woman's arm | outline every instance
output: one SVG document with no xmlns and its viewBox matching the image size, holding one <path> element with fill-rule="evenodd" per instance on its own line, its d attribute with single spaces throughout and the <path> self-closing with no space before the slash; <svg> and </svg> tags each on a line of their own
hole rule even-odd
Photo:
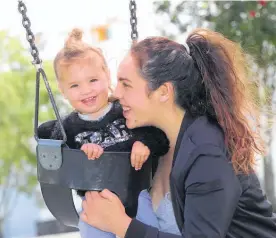
<svg viewBox="0 0 276 238">
<path fill-rule="evenodd" d="M 126 232 L 125 238 L 146 238 L 165 238 L 188 237 L 201 237 L 212 238 L 225 237 L 232 219 L 235 210 L 241 193 L 241 188 L 238 179 L 235 174 L 231 165 L 226 158 L 216 157 L 200 156 L 193 165 L 183 187 L 185 191 L 184 211 L 182 211 L 185 220 L 183 225 L 182 236 L 180 236 L 164 233 L 159 231 L 155 228 L 148 226 L 134 219 L 131 222 Z"/>
<path fill-rule="evenodd" d="M 181 236 L 163 232 L 160 232 L 157 228 L 146 225 L 143 223 L 135 219 L 132 219 L 131 223 L 130 223 L 128 228 L 126 232 L 125 238 L 149 238 L 174 238 L 187 237 L 185 236 Z"/>
</svg>

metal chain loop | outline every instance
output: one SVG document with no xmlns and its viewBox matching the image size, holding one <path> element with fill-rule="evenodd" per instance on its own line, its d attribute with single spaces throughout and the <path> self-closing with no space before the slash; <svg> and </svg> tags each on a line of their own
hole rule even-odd
<svg viewBox="0 0 276 238">
<path fill-rule="evenodd" d="M 26 14 L 27 10 L 26 5 L 21 1 L 23 0 L 19 0 L 18 5 L 18 11 L 21 13 L 22 17 L 22 24 L 23 26 L 26 30 L 26 37 L 28 42 L 29 42 L 31 49 L 31 54 L 33 57 L 34 61 L 32 62 L 36 67 L 37 70 L 36 75 L 36 85 L 35 106 L 35 111 L 34 132 L 34 136 L 37 141 L 39 140 L 38 133 L 38 125 L 39 107 L 39 103 L 40 81 L 40 77 L 42 76 L 44 82 L 53 108 L 58 122 L 62 133 L 63 138 L 62 140 L 64 144 L 66 143 L 67 139 L 67 138 L 62 122 L 61 118 L 59 114 L 58 109 L 56 104 L 45 72 L 42 67 L 42 62 L 39 57 L 39 53 L 37 48 L 35 44 L 35 37 L 33 33 L 30 28 L 31 27 L 31 23 L 29 18 L 28 18 Z"/>
<path fill-rule="evenodd" d="M 136 11 L 137 8 L 135 0 L 130 0 L 129 8 L 130 10 L 130 17 L 131 33 L 131 38 L 134 42 L 135 41 L 139 38 L 138 37 L 137 22 Z"/>
<path fill-rule="evenodd" d="M 31 24 L 30 20 L 27 16 L 27 9 L 26 5 L 21 1 L 23 0 L 19 0 L 18 5 L 18 10 L 22 16 L 22 24 L 26 31 L 26 38 L 30 45 L 31 51 L 31 55 L 32 55 L 34 60 L 33 61 L 32 63 L 36 65 L 41 65 L 42 62 L 40 58 L 39 57 L 39 53 L 37 48 L 35 44 L 35 37 L 32 31 L 31 30 Z"/>
</svg>

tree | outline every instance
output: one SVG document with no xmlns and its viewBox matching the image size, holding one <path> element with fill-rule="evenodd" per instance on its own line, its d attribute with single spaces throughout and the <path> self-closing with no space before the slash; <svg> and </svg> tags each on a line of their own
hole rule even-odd
<svg viewBox="0 0 276 238">
<path fill-rule="evenodd" d="M 263 122 L 262 127 L 267 145 L 271 147 L 272 139 L 273 139 L 271 122 L 275 121 L 274 113 L 267 113 L 275 110 L 275 102 L 276 94 L 275 90 L 276 58 L 276 2 L 263 0 L 259 1 L 223 1 L 211 2 L 201 1 L 197 2 L 191 1 L 181 1 L 173 7 L 171 1 L 159 1 L 155 2 L 155 8 L 157 13 L 168 19 L 169 23 L 177 27 L 177 32 L 173 34 L 166 29 L 162 31 L 163 34 L 173 38 L 184 33 L 192 28 L 199 27 L 208 27 L 223 34 L 230 39 L 241 44 L 245 51 L 251 55 L 254 59 L 253 68 L 256 74 L 256 78 L 259 84 L 259 101 L 261 105 Z M 270 148 L 270 152 L 264 159 L 264 176 L 265 190 L 275 209 L 276 207 L 276 199 L 274 179 L 272 153 Z"/>
<path fill-rule="evenodd" d="M 34 101 L 35 97 L 35 68 L 32 66 L 30 57 L 27 50 L 23 48 L 20 42 L 16 37 L 12 37 L 6 32 L 0 32 L 0 44 L 2 48 L 0 52 L 0 86 L 1 90 L 0 97 L 0 182 L 0 234 L 3 221 L 12 210 L 16 199 L 17 192 L 24 192 L 29 194 L 33 192 L 34 188 L 37 184 L 36 171 L 36 157 L 34 152 L 35 142 L 33 138 Z M 44 121 L 55 117 L 50 104 L 46 90 L 43 87 L 43 83 L 41 83 L 42 87 L 40 97 L 40 113 L 39 120 Z M 54 81 L 54 74 L 50 62 L 44 62 L 44 68 L 55 94 L 57 90 Z"/>
</svg>

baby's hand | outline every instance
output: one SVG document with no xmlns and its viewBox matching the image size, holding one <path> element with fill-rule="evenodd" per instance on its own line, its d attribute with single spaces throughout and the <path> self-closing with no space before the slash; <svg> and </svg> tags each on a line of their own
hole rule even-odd
<svg viewBox="0 0 276 238">
<path fill-rule="evenodd" d="M 102 147 L 96 144 L 90 143 L 86 143 L 88 144 L 83 144 L 81 148 L 81 149 L 87 156 L 89 160 L 92 160 L 97 159 L 102 155 L 104 150 L 103 149 Z"/>
<path fill-rule="evenodd" d="M 133 145 L 131 153 L 131 164 L 135 169 L 136 170 L 140 170 L 145 161 L 147 160 L 150 154 L 150 151 L 148 147 L 146 146 L 141 142 L 140 141 L 136 141 Z"/>
</svg>

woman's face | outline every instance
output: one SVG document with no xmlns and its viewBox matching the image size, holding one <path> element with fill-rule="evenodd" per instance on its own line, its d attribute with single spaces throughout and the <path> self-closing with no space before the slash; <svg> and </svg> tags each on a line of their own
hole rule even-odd
<svg viewBox="0 0 276 238">
<path fill-rule="evenodd" d="M 158 111 L 158 96 L 155 91 L 150 93 L 147 86 L 147 81 L 142 78 L 138 73 L 138 70 L 135 64 L 133 57 L 129 53 L 124 59 L 121 63 L 118 70 L 118 82 L 116 88 L 114 92 L 114 96 L 118 98 L 123 108 L 123 113 L 126 120 L 127 127 L 131 129 L 134 128 L 144 126 L 154 126 L 155 124 L 156 118 L 162 116 Z"/>
</svg>

